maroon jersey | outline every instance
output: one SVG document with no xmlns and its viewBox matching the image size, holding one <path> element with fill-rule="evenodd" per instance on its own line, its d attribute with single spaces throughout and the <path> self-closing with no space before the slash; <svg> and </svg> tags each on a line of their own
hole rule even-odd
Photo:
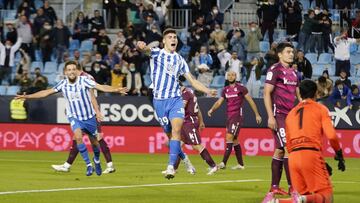
<svg viewBox="0 0 360 203">
<path fill-rule="evenodd" d="M 248 92 L 247 88 L 240 83 L 235 83 L 235 85 L 234 86 L 228 85 L 230 86 L 225 86 L 222 92 L 222 96 L 225 100 L 226 98 L 227 108 L 227 117 L 229 118 L 235 116 L 242 116 L 242 107 L 244 99 L 245 96 Z"/>
<path fill-rule="evenodd" d="M 182 92 L 182 96 L 183 100 L 187 102 L 187 104 L 185 108 L 185 115 L 184 122 L 191 122 L 193 123 L 198 120 L 198 113 L 199 109 L 198 107 L 197 98 L 194 94 L 192 90 L 188 88 L 185 88 Z"/>
<path fill-rule="evenodd" d="M 279 114 L 288 114 L 290 110 L 294 107 L 295 103 L 296 95 L 296 89 L 299 83 L 296 70 L 292 68 L 288 68 L 284 67 L 281 63 L 276 63 L 268 70 L 265 83 L 269 84 L 274 85 L 274 89 L 271 96 L 274 107 L 274 115 Z"/>
</svg>

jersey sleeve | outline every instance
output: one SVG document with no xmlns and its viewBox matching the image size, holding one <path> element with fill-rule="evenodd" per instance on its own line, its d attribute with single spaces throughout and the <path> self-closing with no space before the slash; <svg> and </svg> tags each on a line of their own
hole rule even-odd
<svg viewBox="0 0 360 203">
<path fill-rule="evenodd" d="M 242 86 L 242 91 L 244 96 L 248 94 L 248 89 L 244 86 Z"/>
<path fill-rule="evenodd" d="M 53 88 L 55 92 L 60 92 L 65 83 L 65 79 L 64 79 L 60 81 L 59 81 Z"/>
<path fill-rule="evenodd" d="M 275 68 L 274 66 L 272 67 L 268 70 L 268 71 L 266 75 L 266 78 L 265 83 L 273 85 L 276 85 L 276 83 L 278 76 L 278 72 Z"/>
<path fill-rule="evenodd" d="M 180 70 L 180 75 L 183 75 L 189 72 L 190 72 L 187 62 L 181 57 Z"/>
<path fill-rule="evenodd" d="M 158 56 L 160 51 L 161 50 L 157 47 L 153 47 L 155 48 L 151 48 L 150 51 L 150 57 L 153 58 Z"/>
<path fill-rule="evenodd" d="M 85 87 L 90 89 L 95 88 L 96 84 L 96 82 L 88 78 L 84 78 L 84 85 Z"/>
<path fill-rule="evenodd" d="M 337 136 L 336 137 L 336 132 L 334 128 L 330 117 L 330 113 L 328 109 L 325 107 L 324 106 L 321 110 L 321 116 L 322 128 L 325 135 L 329 140 L 330 144 L 335 151 L 338 151 L 340 148 L 339 142 Z"/>
</svg>

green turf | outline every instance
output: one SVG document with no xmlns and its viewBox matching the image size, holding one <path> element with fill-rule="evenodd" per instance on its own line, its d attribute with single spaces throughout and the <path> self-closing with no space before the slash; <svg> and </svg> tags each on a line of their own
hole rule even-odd
<svg viewBox="0 0 360 203">
<path fill-rule="evenodd" d="M 197 174 L 193 176 L 186 173 L 182 165 L 174 180 L 165 180 L 160 172 L 166 167 L 167 155 L 121 154 L 113 154 L 114 163 L 117 169 L 116 173 L 99 176 L 94 175 L 90 177 L 85 177 L 85 166 L 80 157 L 75 161 L 70 173 L 57 173 L 50 168 L 50 164 L 62 164 L 68 153 L 51 152 L 0 151 L 0 192 L 26 190 L 35 190 L 69 188 L 136 185 L 153 184 L 180 183 L 241 180 L 259 179 L 259 182 L 247 182 L 213 183 L 148 187 L 100 189 L 92 190 L 68 191 L 0 195 L 0 203 L 11 202 L 44 202 L 59 203 L 69 202 L 82 203 L 97 202 L 102 203 L 111 202 L 170 202 L 226 202 L 259 203 L 269 188 L 270 172 L 270 157 L 245 157 L 246 169 L 242 171 L 222 170 L 213 176 L 206 176 L 206 165 L 198 155 L 189 156 L 197 169 Z M 346 159 L 347 170 L 343 173 L 339 172 L 335 167 L 336 162 L 330 159 L 329 163 L 335 168 L 333 178 L 335 202 L 342 202 L 346 203 L 359 202 L 360 195 L 360 159 Z M 235 164 L 235 157 L 231 156 L 228 166 Z M 214 156 L 216 163 L 221 160 L 221 156 Z M 282 185 L 286 188 L 286 182 L 282 180 Z"/>
</svg>

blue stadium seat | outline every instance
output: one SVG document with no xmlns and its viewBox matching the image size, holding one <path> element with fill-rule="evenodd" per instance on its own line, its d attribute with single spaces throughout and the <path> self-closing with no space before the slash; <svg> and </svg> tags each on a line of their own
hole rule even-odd
<svg viewBox="0 0 360 203">
<path fill-rule="evenodd" d="M 298 42 L 294 41 L 292 43 L 295 48 L 299 47 L 298 46 Z"/>
<path fill-rule="evenodd" d="M 93 42 L 90 40 L 85 40 L 81 42 L 80 50 L 81 52 L 84 51 L 92 51 L 93 49 Z"/>
<path fill-rule="evenodd" d="M 20 86 L 9 86 L 7 89 L 6 95 L 15 95 L 19 92 L 20 88 Z"/>
<path fill-rule="evenodd" d="M 313 71 L 313 76 L 321 76 L 324 69 L 324 65 L 320 64 L 314 64 L 312 65 Z"/>
<path fill-rule="evenodd" d="M 6 95 L 7 86 L 0 86 L 0 95 Z"/>
<path fill-rule="evenodd" d="M 222 88 L 224 86 L 225 82 L 225 76 L 221 75 L 218 75 L 214 77 L 211 84 L 210 83 L 210 87 L 215 88 Z"/>
<path fill-rule="evenodd" d="M 217 91 L 217 98 L 220 98 L 222 95 L 223 88 L 218 88 Z"/>
<path fill-rule="evenodd" d="M 328 53 L 321 53 L 317 62 L 319 64 L 330 64 L 332 60 L 332 55 Z"/>
<path fill-rule="evenodd" d="M 356 65 L 354 67 L 354 76 L 359 77 L 360 77 L 360 64 Z"/>
<path fill-rule="evenodd" d="M 360 44 L 357 49 L 357 53 L 360 53 Z"/>
<path fill-rule="evenodd" d="M 149 87 L 152 82 L 150 76 L 151 75 L 146 74 L 142 77 L 144 77 L 144 82 L 145 86 Z"/>
<path fill-rule="evenodd" d="M 358 45 L 354 43 L 355 44 L 351 44 L 350 47 L 350 52 L 352 55 L 357 53 L 358 47 Z"/>
<path fill-rule="evenodd" d="M 35 0 L 34 3 L 36 9 L 37 9 L 43 6 L 43 1 L 41 0 Z"/>
<path fill-rule="evenodd" d="M 46 76 L 48 80 L 49 86 L 53 86 L 56 85 L 57 82 L 56 81 L 57 75 L 59 74 L 55 73 L 44 73 L 44 76 Z"/>
<path fill-rule="evenodd" d="M 58 73 L 61 74 L 62 74 L 65 64 L 66 63 L 60 63 L 58 66 Z"/>
<path fill-rule="evenodd" d="M 71 40 L 70 43 L 69 50 L 72 51 L 73 51 L 80 48 L 80 44 L 79 40 Z"/>
<path fill-rule="evenodd" d="M 350 60 L 351 64 L 360 64 L 360 54 L 355 54 L 357 55 L 352 55 L 350 56 Z"/>
<path fill-rule="evenodd" d="M 35 68 L 39 67 L 41 70 L 42 72 L 44 68 L 43 67 L 43 62 L 39 61 L 35 61 L 31 63 L 30 73 L 34 73 L 35 69 Z"/>
<path fill-rule="evenodd" d="M 260 48 L 260 52 L 266 53 L 267 52 L 270 50 L 270 43 L 267 41 L 260 41 L 259 48 Z"/>
<path fill-rule="evenodd" d="M 330 76 L 334 76 L 335 74 L 335 64 L 327 64 L 326 66 L 325 64 L 325 69 L 327 69 L 329 73 Z"/>
<path fill-rule="evenodd" d="M 46 73 L 57 73 L 57 69 L 58 69 L 57 67 L 57 63 L 55 62 L 46 62 L 45 65 L 43 72 Z"/>
<path fill-rule="evenodd" d="M 317 54 L 315 53 L 307 53 L 306 55 L 305 53 L 305 58 L 309 60 L 311 64 L 313 64 L 317 63 Z"/>
</svg>

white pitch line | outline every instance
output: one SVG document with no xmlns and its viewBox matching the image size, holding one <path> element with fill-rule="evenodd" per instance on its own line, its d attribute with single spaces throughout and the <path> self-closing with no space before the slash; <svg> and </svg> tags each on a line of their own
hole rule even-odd
<svg viewBox="0 0 360 203">
<path fill-rule="evenodd" d="M 198 185 L 213 184 L 234 183 L 255 182 L 262 182 L 266 180 L 258 179 L 249 179 L 247 180 L 233 180 L 215 181 L 195 182 L 189 182 L 171 183 L 151 184 L 133 185 L 113 186 L 88 187 L 70 188 L 49 189 L 39 190 L 30 190 L 12 191 L 0 192 L 0 195 L 16 194 L 25 193 L 39 193 L 54 192 L 71 191 L 88 190 L 109 189 L 122 189 L 131 188 L 152 187 L 159 187 L 168 186 L 189 185 Z"/>
</svg>

